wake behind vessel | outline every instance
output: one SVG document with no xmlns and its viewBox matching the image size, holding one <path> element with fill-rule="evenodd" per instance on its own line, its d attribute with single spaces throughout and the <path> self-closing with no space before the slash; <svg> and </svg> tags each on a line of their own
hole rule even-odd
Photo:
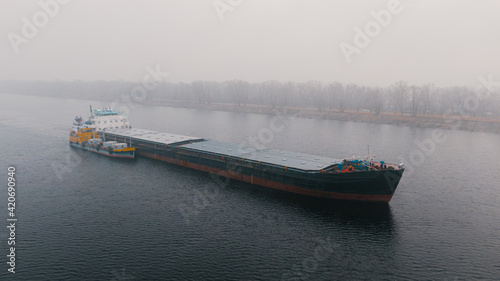
<svg viewBox="0 0 500 281">
<path fill-rule="evenodd" d="M 200 138 L 140 129 L 132 129 L 127 122 L 120 125 L 118 121 L 109 123 L 110 119 L 94 119 L 89 122 L 96 126 L 96 132 L 101 138 L 122 143 L 128 143 L 137 149 L 137 154 L 147 157 L 241 181 L 257 185 L 293 193 L 316 197 L 347 200 L 382 202 L 390 202 L 405 169 L 400 165 L 389 164 L 382 161 L 374 161 L 371 157 L 361 158 L 338 159 L 275 149 L 258 149 L 254 147 L 246 147 L 235 144 Z M 127 120 L 122 116 L 115 116 L 113 120 Z M 103 115 L 112 116 L 117 114 Z"/>
</svg>

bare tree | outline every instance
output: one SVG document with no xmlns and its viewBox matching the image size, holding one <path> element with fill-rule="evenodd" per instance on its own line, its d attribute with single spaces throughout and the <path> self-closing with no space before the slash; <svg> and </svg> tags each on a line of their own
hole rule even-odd
<svg viewBox="0 0 500 281">
<path fill-rule="evenodd" d="M 249 84 L 248 82 L 241 80 L 232 80 L 227 83 L 229 92 L 232 96 L 235 103 L 239 108 L 243 102 L 244 107 L 245 106 L 248 98 Z"/>
<path fill-rule="evenodd" d="M 266 102 L 274 108 L 277 106 L 278 102 L 278 92 L 280 87 L 280 83 L 278 81 L 270 80 L 269 80 L 262 83 L 261 86 L 262 91 L 265 97 Z"/>
<path fill-rule="evenodd" d="M 409 89 L 409 90 L 411 97 L 411 105 L 410 103 L 411 115 L 412 117 L 416 117 L 417 115 L 420 102 L 420 90 L 415 86 L 411 86 Z"/>
<path fill-rule="evenodd" d="M 320 111 L 324 108 L 325 102 L 325 93 L 322 88 L 322 85 L 320 81 L 314 81 L 312 80 L 307 82 L 307 88 L 313 99 L 315 105 L 318 109 Z"/>
<path fill-rule="evenodd" d="M 204 94 L 205 96 L 204 86 L 204 82 L 202 81 L 195 81 L 191 83 L 191 88 L 193 93 L 196 97 L 198 101 L 199 105 L 200 104 L 204 103 L 204 98 L 205 100 Z"/>
<path fill-rule="evenodd" d="M 329 84 L 325 87 L 327 103 L 329 109 L 333 109 L 334 107 L 338 107 L 339 112 L 344 112 L 346 104 L 345 99 L 345 91 L 344 87 L 341 83 L 337 82 L 334 82 Z"/>
<path fill-rule="evenodd" d="M 353 101 L 359 91 L 359 86 L 355 84 L 351 83 L 348 83 L 345 88 L 344 103 L 345 109 L 354 109 L 356 106 Z"/>
<path fill-rule="evenodd" d="M 422 103 L 422 113 L 425 118 L 426 113 L 430 115 L 434 112 L 432 111 L 431 94 L 434 88 L 433 84 L 425 84 L 420 88 L 420 92 Z"/>
<path fill-rule="evenodd" d="M 281 86 L 280 93 L 280 98 L 278 98 L 282 101 L 281 105 L 286 106 L 290 105 L 290 104 L 292 100 L 295 96 L 296 89 L 294 84 L 291 82 L 287 82 Z"/>
<path fill-rule="evenodd" d="M 397 107 L 399 110 L 402 117 L 403 115 L 405 103 L 407 102 L 408 90 L 409 87 L 406 81 L 401 80 L 393 84 L 392 88 L 394 92 Z"/>
<path fill-rule="evenodd" d="M 372 107 L 376 115 L 378 115 L 382 112 L 384 105 L 384 101 L 385 99 L 383 90 L 377 87 L 375 88 L 371 88 L 369 89 L 370 95 L 371 109 Z"/>
</svg>

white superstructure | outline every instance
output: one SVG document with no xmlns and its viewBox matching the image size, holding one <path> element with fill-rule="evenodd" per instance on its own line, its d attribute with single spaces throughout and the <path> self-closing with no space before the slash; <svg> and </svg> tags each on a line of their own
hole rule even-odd
<svg viewBox="0 0 500 281">
<path fill-rule="evenodd" d="M 91 110 L 92 115 L 90 116 L 89 120 L 91 124 L 89 124 L 97 130 L 95 131 L 104 131 L 112 129 L 126 129 L 130 128 L 129 121 L 125 115 L 121 115 L 119 110 L 110 108 L 104 108 L 102 109 L 97 109 Z"/>
</svg>

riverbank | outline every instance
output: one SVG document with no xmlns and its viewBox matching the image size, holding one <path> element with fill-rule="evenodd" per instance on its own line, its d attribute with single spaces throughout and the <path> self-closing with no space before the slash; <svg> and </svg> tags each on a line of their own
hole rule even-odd
<svg viewBox="0 0 500 281">
<path fill-rule="evenodd" d="M 399 114 L 384 112 L 379 115 L 369 112 L 346 111 L 342 113 L 334 110 L 325 110 L 319 111 L 315 108 L 279 107 L 275 107 L 251 104 L 238 107 L 231 103 L 202 103 L 174 100 L 157 99 L 140 102 L 145 105 L 199 109 L 218 111 L 224 111 L 248 113 L 273 115 L 277 112 L 283 112 L 290 116 L 300 117 L 304 118 L 338 120 L 338 121 L 388 124 L 406 126 L 447 129 L 480 132 L 487 132 L 500 134 L 500 118 L 478 118 L 462 116 L 422 116 L 412 117 L 407 115 L 401 116 Z M 118 101 L 116 99 L 104 98 L 99 99 L 105 104 L 111 104 Z M 21 95 L 33 96 L 34 95 L 22 94 Z M 43 97 L 45 95 L 36 95 Z M 60 97 L 51 97 L 54 98 L 62 98 Z M 78 99 L 78 97 L 70 97 Z"/>
<path fill-rule="evenodd" d="M 405 126 L 421 127 L 482 132 L 500 133 L 500 119 L 492 119 L 460 116 L 456 115 L 440 116 L 420 116 L 414 117 L 387 112 L 376 114 L 369 112 L 346 111 L 342 113 L 334 110 L 324 110 L 320 111 L 315 108 L 274 107 L 248 104 L 245 106 L 235 106 L 234 104 L 222 103 L 217 103 L 203 104 L 192 102 L 169 100 L 150 100 L 143 103 L 148 105 L 176 107 L 209 110 L 238 112 L 273 115 L 277 111 L 284 112 L 288 115 L 305 118 L 324 119 L 352 122 L 357 122 L 398 125 Z"/>
</svg>

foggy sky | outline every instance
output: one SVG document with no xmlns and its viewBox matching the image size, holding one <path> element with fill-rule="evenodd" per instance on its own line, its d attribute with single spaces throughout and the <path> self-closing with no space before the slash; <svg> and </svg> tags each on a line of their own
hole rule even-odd
<svg viewBox="0 0 500 281">
<path fill-rule="evenodd" d="M 349 82 L 373 86 L 385 86 L 404 79 L 413 84 L 434 83 L 439 86 L 460 85 L 477 85 L 479 76 L 493 75 L 495 81 L 500 80 L 500 1 L 434 1 L 400 0 L 398 15 L 393 13 L 387 26 L 380 26 L 380 30 L 367 45 L 351 56 L 351 63 L 347 61 L 339 45 L 343 42 L 354 46 L 355 28 L 363 29 L 374 17 L 371 13 L 387 10 L 389 1 L 277 0 L 216 0 L 230 6 L 232 10 L 224 12 L 222 21 L 214 6 L 214 0 L 178 0 L 174 1 L 128 0 L 73 0 L 66 4 L 59 4 L 59 10 L 30 38 L 24 38 L 29 42 L 20 44 L 16 54 L 9 38 L 14 33 L 22 37 L 23 17 L 33 23 L 33 15 L 43 10 L 39 4 L 56 0 L 0 0 L 0 79 L 31 80 L 118 80 L 139 81 L 147 74 L 145 67 L 159 65 L 161 70 L 170 74 L 167 80 L 173 82 L 189 82 L 197 80 L 213 80 L 218 81 L 241 79 L 253 82 L 272 80 L 301 82 L 311 80 Z"/>
</svg>

